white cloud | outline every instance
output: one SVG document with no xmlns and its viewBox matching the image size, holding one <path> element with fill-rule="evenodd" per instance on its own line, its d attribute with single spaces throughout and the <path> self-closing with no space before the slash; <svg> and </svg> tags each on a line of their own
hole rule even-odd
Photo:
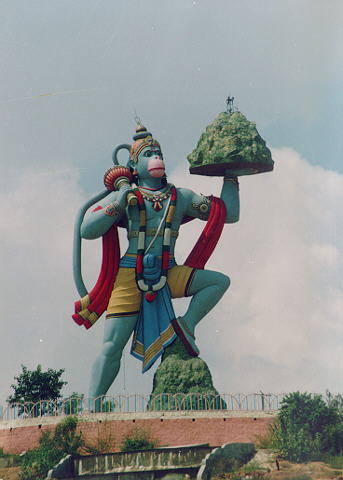
<svg viewBox="0 0 343 480">
<path fill-rule="evenodd" d="M 331 267 L 335 267 L 335 266 L 339 260 L 340 253 L 337 247 L 333 245 L 329 244 L 314 244 L 311 248 L 313 256 L 320 262 L 325 266 Z"/>
<path fill-rule="evenodd" d="M 339 390 L 343 383 L 338 373 L 342 371 L 341 322 L 343 309 L 342 280 L 342 234 L 343 176 L 309 164 L 291 149 L 274 150 L 275 169 L 273 173 L 241 178 L 241 220 L 235 224 L 226 226 L 222 238 L 207 267 L 227 274 L 231 277 L 232 285 L 220 304 L 199 325 L 197 335 L 202 357 L 207 361 L 213 374 L 216 387 L 223 392 L 231 392 L 260 390 L 277 392 L 298 389 L 312 391 Z M 3 331 L 0 350 L 2 403 L 9 392 L 9 386 L 22 363 L 33 369 L 40 362 L 44 367 L 66 368 L 65 378 L 69 381 L 68 391 L 87 391 L 90 367 L 101 345 L 103 321 L 88 331 L 76 326 L 70 319 L 73 303 L 77 297 L 72 280 L 71 251 L 74 216 L 85 199 L 73 171 L 43 176 L 25 170 L 0 198 L 1 218 L 1 279 Z M 149 391 L 154 370 L 142 377 L 139 362 L 131 358 L 127 348 L 123 367 L 111 392 L 121 392 L 125 386 L 127 392 Z M 220 194 L 221 179 L 186 175 L 185 169 L 176 169 L 169 178 L 178 186 L 192 187 L 197 192 Z M 182 227 L 176 258 L 183 261 L 204 225 L 198 220 Z M 85 242 L 85 278 L 88 285 L 96 278 L 100 262 L 100 242 Z M 184 300 L 176 303 L 176 311 L 181 314 L 188 303 Z"/>
<path fill-rule="evenodd" d="M 342 369 L 341 328 L 343 288 L 340 280 L 342 273 L 342 225 L 337 222 L 342 216 L 343 194 L 343 176 L 309 164 L 292 149 L 274 149 L 275 169 L 273 173 L 241 178 L 241 220 L 236 224 L 226 226 L 219 245 L 207 267 L 224 272 L 231 277 L 232 285 L 218 306 L 199 327 L 199 342 L 203 355 L 210 363 L 220 391 L 244 391 L 264 389 L 276 391 L 288 391 L 294 389 L 323 391 L 327 387 L 337 391 L 342 385 Z M 196 183 L 196 189 L 209 193 L 215 188 L 219 193 L 220 179 L 190 177 L 189 186 Z M 215 339 L 217 348 L 211 352 L 212 341 L 205 345 L 210 333 Z M 179 183 L 187 177 L 180 172 L 175 172 Z M 186 250 L 190 242 L 189 237 L 184 241 L 182 251 Z"/>
</svg>

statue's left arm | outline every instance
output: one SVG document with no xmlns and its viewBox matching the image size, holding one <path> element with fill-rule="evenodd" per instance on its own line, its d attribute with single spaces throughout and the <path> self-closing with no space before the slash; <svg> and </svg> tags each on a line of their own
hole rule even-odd
<svg viewBox="0 0 343 480">
<path fill-rule="evenodd" d="M 225 176 L 223 180 L 223 185 L 220 197 L 223 201 L 226 207 L 226 218 L 225 223 L 236 223 L 239 219 L 240 208 L 239 195 L 239 187 L 237 178 L 233 177 Z M 180 189 L 182 196 L 187 198 L 187 206 L 186 215 L 194 218 L 198 218 L 204 220 L 208 219 L 211 207 L 211 197 L 197 194 L 190 190 L 184 189 Z"/>
<path fill-rule="evenodd" d="M 224 176 L 222 189 L 220 198 L 224 201 L 226 207 L 227 213 L 226 219 L 225 223 L 233 223 L 238 222 L 240 214 L 239 188 L 239 183 L 237 177 Z"/>
</svg>

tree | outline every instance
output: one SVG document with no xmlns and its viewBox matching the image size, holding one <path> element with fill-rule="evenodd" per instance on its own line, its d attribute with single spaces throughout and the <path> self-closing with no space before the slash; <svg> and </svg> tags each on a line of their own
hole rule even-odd
<svg viewBox="0 0 343 480">
<path fill-rule="evenodd" d="M 282 401 L 277 422 L 274 427 L 272 435 L 273 446 L 279 451 L 280 455 L 289 460 L 298 462 L 317 459 L 321 457 L 324 453 L 335 455 L 343 451 L 343 430 L 342 415 L 340 412 L 338 398 L 326 403 L 322 396 L 314 394 L 295 392 L 285 396 Z"/>
<path fill-rule="evenodd" d="M 31 402 L 35 403 L 42 400 L 55 400 L 61 397 L 61 389 L 68 383 L 60 379 L 65 370 L 64 369 L 56 370 L 49 368 L 46 372 L 42 371 L 41 365 L 37 366 L 36 370 L 30 370 L 22 364 L 22 372 L 14 378 L 17 382 L 10 386 L 14 390 L 14 394 L 10 395 L 7 400 L 11 405 L 18 403 Z"/>
</svg>

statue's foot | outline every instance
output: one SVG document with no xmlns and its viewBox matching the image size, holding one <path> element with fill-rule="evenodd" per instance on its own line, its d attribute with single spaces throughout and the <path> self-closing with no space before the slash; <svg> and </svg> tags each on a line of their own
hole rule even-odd
<svg viewBox="0 0 343 480">
<path fill-rule="evenodd" d="M 175 332 L 179 337 L 182 341 L 187 351 L 190 355 L 195 357 L 199 355 L 200 351 L 195 342 L 195 337 L 188 328 L 185 322 L 182 317 L 178 317 L 171 322 Z"/>
</svg>

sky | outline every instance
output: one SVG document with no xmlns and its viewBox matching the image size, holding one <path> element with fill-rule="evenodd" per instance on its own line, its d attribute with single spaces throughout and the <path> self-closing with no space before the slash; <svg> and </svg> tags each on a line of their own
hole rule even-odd
<svg viewBox="0 0 343 480">
<path fill-rule="evenodd" d="M 78 209 L 96 192 L 103 190 L 103 174 L 110 166 L 113 146 L 131 142 L 135 126 L 135 111 L 162 145 L 170 182 L 207 194 L 219 195 L 222 179 L 188 175 L 187 155 L 192 151 L 205 127 L 224 109 L 227 95 L 234 95 L 237 106 L 258 129 L 272 151 L 275 164 L 274 172 L 240 178 L 241 218 L 237 224 L 226 226 L 219 245 L 206 267 L 230 275 L 232 285 L 220 303 L 200 324 L 196 333 L 201 356 L 210 366 L 216 388 L 223 393 L 273 392 L 342 390 L 343 236 L 342 214 L 343 196 L 342 128 L 343 84 L 343 3 L 339 0 L 173 0 L 116 0 L 2 0 L 0 43 L 2 73 L 0 83 L 0 170 L 0 250 L 1 266 L 0 404 L 4 403 L 22 363 L 29 368 L 65 368 L 64 379 L 69 382 L 62 393 L 87 392 L 91 366 L 101 346 L 104 318 L 87 332 L 70 320 L 77 294 L 71 274 L 73 226 Z M 128 346 L 123 357 L 122 368 L 109 393 L 150 393 L 155 367 L 142 376 L 140 363 L 129 355 Z M 100 262 L 99 240 L 83 242 L 84 276 L 89 287 L 96 279 Z M 204 225 L 200 220 L 183 227 L 176 249 L 177 260 L 182 264 Z M 179 315 L 186 309 L 187 300 L 174 303 Z M 126 243 L 122 232 L 122 251 Z"/>
</svg>

